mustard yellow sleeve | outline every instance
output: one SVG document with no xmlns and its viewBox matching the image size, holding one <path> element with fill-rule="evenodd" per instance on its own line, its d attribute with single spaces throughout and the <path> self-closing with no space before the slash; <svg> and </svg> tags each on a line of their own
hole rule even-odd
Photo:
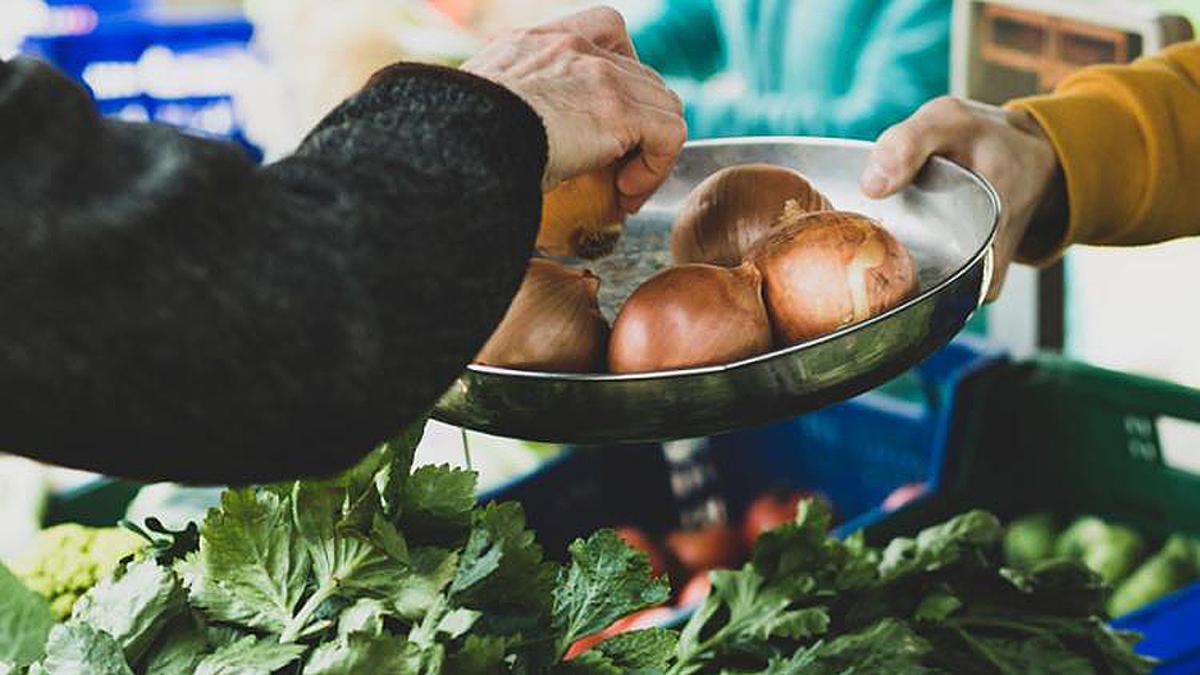
<svg viewBox="0 0 1200 675">
<path fill-rule="evenodd" d="M 1008 106 L 1028 111 L 1040 124 L 1055 147 L 1064 172 L 1069 217 L 1067 223 L 1048 223 L 1040 232 L 1032 232 L 1022 244 L 1021 256 L 1026 262 L 1043 263 L 1054 260 L 1069 244 L 1135 245 L 1200 234 L 1200 42 L 1189 42 L 1126 66 L 1100 66 L 1083 69 L 1061 83 L 1054 94 L 1015 100 Z"/>
</svg>

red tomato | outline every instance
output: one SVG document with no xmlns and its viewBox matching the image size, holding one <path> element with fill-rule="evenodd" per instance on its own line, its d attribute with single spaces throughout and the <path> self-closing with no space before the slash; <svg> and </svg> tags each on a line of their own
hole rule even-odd
<svg viewBox="0 0 1200 675">
<path fill-rule="evenodd" d="M 716 568 L 721 570 L 739 566 L 745 558 L 745 551 L 740 534 L 725 524 L 713 524 L 697 530 L 680 530 L 670 533 L 666 539 L 667 546 L 682 565 L 689 571 L 694 573 Z"/>
<path fill-rule="evenodd" d="M 786 523 L 795 521 L 798 505 L 807 494 L 794 490 L 774 490 L 761 495 L 750 504 L 743 518 L 742 530 L 743 540 L 750 548 L 762 533 L 776 528 Z"/>
<path fill-rule="evenodd" d="M 636 527 L 628 526 L 614 528 L 615 533 L 630 546 L 645 553 L 649 559 L 653 575 L 657 577 L 665 573 L 666 569 L 666 561 L 663 552 L 654 543 L 646 533 Z"/>
<path fill-rule="evenodd" d="M 910 483 L 899 487 L 886 497 L 882 505 L 882 509 L 886 512 L 894 511 L 911 502 L 925 494 L 928 489 L 928 485 L 922 481 L 917 483 Z"/>
<path fill-rule="evenodd" d="M 697 606 L 703 602 L 711 590 L 711 580 L 707 572 L 702 572 L 693 576 L 684 586 L 680 592 L 676 606 L 680 608 L 689 608 Z"/>
</svg>

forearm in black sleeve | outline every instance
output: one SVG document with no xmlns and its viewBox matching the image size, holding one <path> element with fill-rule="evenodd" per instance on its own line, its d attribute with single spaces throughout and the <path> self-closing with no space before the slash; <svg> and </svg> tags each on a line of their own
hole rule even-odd
<svg viewBox="0 0 1200 675">
<path fill-rule="evenodd" d="M 507 90 L 464 73 L 430 66 L 398 65 L 386 70 L 317 126 L 293 156 L 260 169 L 232 145 L 190 137 L 168 129 L 100 119 L 84 91 L 42 63 L 17 61 L 0 65 L 0 448 L 57 463 L 131 477 L 206 482 L 253 482 L 325 473 L 348 465 L 380 441 L 423 414 L 482 345 L 508 305 L 527 264 L 539 219 L 541 178 L 546 158 L 545 132 L 535 112 Z"/>
</svg>

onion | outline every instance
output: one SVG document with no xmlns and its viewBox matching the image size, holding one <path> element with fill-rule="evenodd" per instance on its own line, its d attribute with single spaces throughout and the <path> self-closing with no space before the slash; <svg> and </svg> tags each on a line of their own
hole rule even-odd
<svg viewBox="0 0 1200 675">
<path fill-rule="evenodd" d="M 577 257 L 592 259 L 602 257 L 612 252 L 620 236 L 625 217 L 618 204 L 615 166 L 567 180 L 544 196 L 542 219 L 536 243 L 537 248 L 546 255 Z"/>
<path fill-rule="evenodd" d="M 908 251 L 876 221 L 866 216 L 848 212 L 827 211 L 790 217 L 782 228 L 774 232 L 751 252 L 750 259 L 762 272 L 766 305 L 779 342 L 791 344 L 820 336 L 879 314 L 899 304 L 914 294 L 917 288 L 917 274 L 914 262 Z"/>
<path fill-rule="evenodd" d="M 577 270 L 550 260 L 534 258 L 520 287 L 503 320 L 476 358 L 477 363 L 518 369 L 567 372 L 588 372 L 603 368 L 608 326 L 600 312 L 597 299 L 600 280 L 587 270 Z"/>
<path fill-rule="evenodd" d="M 826 210 L 832 208 L 828 199 L 813 187 L 804 176 L 792 169 L 768 164 L 746 164 L 725 168 L 711 175 L 694 188 L 682 205 L 673 227 L 671 241 L 672 254 L 676 263 L 701 262 L 733 267 L 741 263 L 747 252 L 779 222 L 786 204 L 792 203 L 791 209 L 803 212 Z"/>
<path fill-rule="evenodd" d="M 733 269 L 704 264 L 691 264 L 670 268 L 650 278 L 629 297 L 617 316 L 609 346 L 609 364 L 612 371 L 620 373 L 657 371 L 726 363 L 767 351 L 772 345 L 771 330 L 761 293 L 761 275 L 751 263 Z"/>
</svg>

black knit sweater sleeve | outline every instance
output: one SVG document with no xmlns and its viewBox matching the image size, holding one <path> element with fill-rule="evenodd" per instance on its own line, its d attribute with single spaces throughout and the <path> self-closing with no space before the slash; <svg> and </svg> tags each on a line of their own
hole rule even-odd
<svg viewBox="0 0 1200 675">
<path fill-rule="evenodd" d="M 168 129 L 101 119 L 83 90 L 42 63 L 19 59 L 0 66 L 0 448 L 42 460 L 129 477 L 237 484 L 327 473 L 352 463 L 381 440 L 424 414 L 481 346 L 505 311 L 527 265 L 539 219 L 547 137 L 537 115 L 512 92 L 457 70 L 405 64 L 390 67 L 323 121 L 291 157 L 259 169 L 232 145 L 190 137 Z"/>
</svg>

